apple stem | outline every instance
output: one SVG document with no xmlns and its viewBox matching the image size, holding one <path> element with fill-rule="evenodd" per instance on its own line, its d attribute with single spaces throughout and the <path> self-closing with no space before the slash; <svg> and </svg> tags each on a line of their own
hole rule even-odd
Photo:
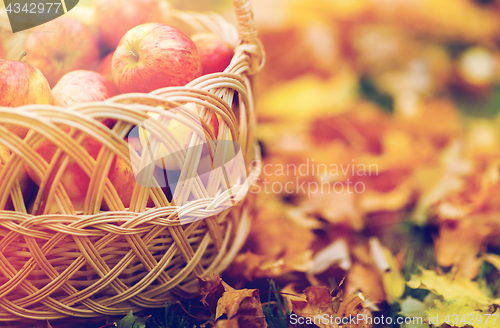
<svg viewBox="0 0 500 328">
<path fill-rule="evenodd" d="M 137 57 L 137 55 L 131 50 L 128 52 L 129 56 Z"/>
<path fill-rule="evenodd" d="M 27 54 L 24 50 L 19 57 L 18 61 L 21 62 L 22 60 Z"/>
</svg>

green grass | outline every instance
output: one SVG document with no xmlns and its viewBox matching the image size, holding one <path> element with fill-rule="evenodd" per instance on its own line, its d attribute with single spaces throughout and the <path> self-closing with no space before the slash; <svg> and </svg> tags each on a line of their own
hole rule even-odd
<svg viewBox="0 0 500 328">
<path fill-rule="evenodd" d="M 199 299 L 194 300 L 167 304 L 164 309 L 152 310 L 149 315 L 141 315 L 135 316 L 131 314 L 118 321 L 109 321 L 105 328 L 117 327 L 118 328 L 187 328 L 210 327 L 213 323 L 213 319 L 208 313 L 201 313 L 207 315 L 199 315 L 196 312 L 203 308 L 199 304 Z M 269 280 L 269 290 L 261 293 L 262 308 L 269 328 L 288 328 L 288 317 L 290 314 L 287 303 L 282 296 L 279 289 L 273 280 Z"/>
<path fill-rule="evenodd" d="M 372 80 L 366 77 L 361 79 L 359 85 L 360 91 L 364 98 L 373 102 L 377 104 L 385 111 L 391 113 L 393 112 L 393 100 L 391 96 L 387 94 L 380 92 Z"/>
<path fill-rule="evenodd" d="M 263 311 L 269 328 L 288 328 L 288 317 L 290 314 L 290 310 L 289 310 L 286 302 L 281 295 L 279 290 L 273 280 L 269 280 L 269 290 L 267 300 L 267 302 L 263 304 Z"/>
<path fill-rule="evenodd" d="M 480 99 L 464 95 L 457 93 L 454 94 L 454 99 L 460 112 L 466 117 L 485 118 L 494 118 L 500 111 L 500 85 L 496 85 L 493 89 L 489 94 L 484 97 Z"/>
</svg>

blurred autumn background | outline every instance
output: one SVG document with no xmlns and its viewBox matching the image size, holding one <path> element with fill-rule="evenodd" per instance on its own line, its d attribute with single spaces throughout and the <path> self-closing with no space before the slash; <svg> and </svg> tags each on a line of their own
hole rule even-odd
<svg viewBox="0 0 500 328">
<path fill-rule="evenodd" d="M 302 294 L 306 286 L 325 286 L 333 289 L 345 278 L 342 287 L 346 296 L 361 292 L 371 310 L 391 315 L 424 316 L 441 312 L 440 326 L 447 314 L 480 313 L 500 313 L 500 123 L 500 1 L 482 0 L 252 0 L 260 37 L 267 53 L 267 61 L 258 83 L 258 134 L 263 150 L 263 170 L 257 202 L 257 211 L 246 247 L 223 278 L 236 288 L 248 287 L 267 288 L 267 279 L 273 279 L 285 295 Z M 352 192 L 354 184 L 359 182 L 363 192 Z M 485 303 L 477 304 L 479 295 L 485 296 Z M 496 326 L 482 321 L 481 327 Z M 449 323 L 462 328 L 466 323 Z M 370 165 L 378 171 L 368 172 Z M 366 174 L 357 170 L 364 167 Z"/>
</svg>

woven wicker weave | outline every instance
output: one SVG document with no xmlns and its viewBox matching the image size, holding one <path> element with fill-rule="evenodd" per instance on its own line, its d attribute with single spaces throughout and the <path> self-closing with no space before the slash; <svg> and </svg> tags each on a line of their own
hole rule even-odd
<svg viewBox="0 0 500 328">
<path fill-rule="evenodd" d="M 175 11 L 172 18 L 195 31 L 213 31 L 236 46 L 235 55 L 226 72 L 203 76 L 182 87 L 174 87 L 157 90 L 149 94 L 125 94 L 100 103 L 84 104 L 68 109 L 53 106 L 33 105 L 17 108 L 0 107 L 0 143 L 8 148 L 12 154 L 8 160 L 0 162 L 0 209 L 5 209 L 10 198 L 16 211 L 0 210 L 0 321 L 12 321 L 20 318 L 48 320 L 70 316 L 88 318 L 104 315 L 121 315 L 143 308 L 163 307 L 166 302 L 177 297 L 188 297 L 198 292 L 197 277 L 211 278 L 228 266 L 242 245 L 248 232 L 252 205 L 251 193 L 234 207 L 219 213 L 213 211 L 214 205 L 227 200 L 228 192 L 209 198 L 203 185 L 190 186 L 199 197 L 181 206 L 171 204 L 160 188 L 135 187 L 130 208 L 125 208 L 107 177 L 112 157 L 116 155 L 131 164 L 128 146 L 124 139 L 130 129 L 157 113 L 192 101 L 203 106 L 201 117 L 207 120 L 215 111 L 220 119 L 219 139 L 228 137 L 238 141 L 244 154 L 249 178 L 241 185 L 232 186 L 231 192 L 236 193 L 252 184 L 261 169 L 250 163 L 260 155 L 254 137 L 255 121 L 252 91 L 252 76 L 259 71 L 264 60 L 248 0 L 234 0 L 238 23 L 238 30 L 219 16 Z M 83 211 L 78 213 L 59 180 L 61 173 L 54 169 L 55 165 L 48 164 L 34 150 L 47 138 L 60 148 L 59 164 L 63 165 L 71 158 L 92 178 Z M 17 178 L 25 164 L 34 168 L 42 180 L 33 209 L 28 213 Z M 87 135 L 91 135 L 103 145 L 98 158 L 94 160 L 79 143 Z M 7 124 L 29 128 L 34 131 L 23 140 L 6 129 Z M 203 219 L 182 226 L 177 218 L 180 212 Z M 116 118 L 117 123 L 111 131 L 100 122 L 107 118 Z M 45 214 L 51 206 L 57 206 L 62 214 Z M 107 203 L 111 211 L 99 211 L 103 200 Z M 156 208 L 147 208 L 148 198 L 154 199 Z M 72 128 L 70 134 L 62 130 L 63 125 Z M 205 123 L 205 134 L 210 135 Z"/>
</svg>

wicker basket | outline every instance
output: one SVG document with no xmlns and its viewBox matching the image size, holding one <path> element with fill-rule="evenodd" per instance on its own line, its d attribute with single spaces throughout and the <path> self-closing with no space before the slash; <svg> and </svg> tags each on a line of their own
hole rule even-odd
<svg viewBox="0 0 500 328">
<path fill-rule="evenodd" d="M 203 76 L 182 87 L 163 88 L 148 94 L 124 94 L 100 103 L 83 104 L 69 109 L 43 105 L 34 105 L 17 108 L 0 107 L 0 143 L 10 150 L 11 156 L 0 164 L 0 301 L 0 322 L 24 319 L 48 320 L 67 317 L 89 318 L 105 315 L 121 315 L 144 308 L 162 307 L 169 301 L 179 297 L 188 297 L 198 293 L 198 277 L 211 278 L 229 265 L 241 247 L 248 233 L 252 208 L 252 192 L 235 206 L 213 215 L 214 204 L 225 202 L 229 197 L 252 185 L 261 169 L 251 163 L 260 156 L 254 137 L 255 121 L 251 79 L 260 69 L 264 61 L 263 52 L 257 37 L 249 0 L 233 0 L 239 25 L 237 29 L 219 16 L 175 11 L 173 19 L 194 31 L 213 31 L 236 46 L 234 58 L 225 72 Z M 206 189 L 195 183 L 182 188 L 195 188 L 199 196 L 181 205 L 170 203 L 161 189 L 135 185 L 130 208 L 125 208 L 107 176 L 114 154 L 132 166 L 128 146 L 124 139 L 130 129 L 156 113 L 187 103 L 202 105 L 201 118 L 206 119 L 215 112 L 220 119 L 219 138 L 228 137 L 238 141 L 245 159 L 248 179 L 213 197 L 206 197 Z M 83 211 L 78 213 L 59 179 L 62 173 L 53 167 L 63 167 L 69 159 L 75 160 L 91 179 Z M 18 179 L 25 164 L 36 170 L 43 180 L 35 196 L 35 207 L 28 213 Z M 57 145 L 61 155 L 49 165 L 34 151 L 47 138 Z M 86 135 L 90 135 L 104 145 L 95 161 L 79 143 Z M 28 128 L 34 131 L 22 140 L 7 129 L 6 124 Z M 182 212 L 201 219 L 188 224 L 181 224 L 177 215 Z M 118 120 L 112 130 L 100 123 L 108 117 Z M 62 214 L 45 214 L 51 206 L 57 206 Z M 111 211 L 99 211 L 103 200 L 109 205 Z M 16 211 L 3 210 L 10 199 Z M 156 207 L 147 207 L 148 199 L 153 199 Z M 205 123 L 203 132 L 210 136 Z M 69 134 L 61 127 L 71 127 Z"/>
</svg>

